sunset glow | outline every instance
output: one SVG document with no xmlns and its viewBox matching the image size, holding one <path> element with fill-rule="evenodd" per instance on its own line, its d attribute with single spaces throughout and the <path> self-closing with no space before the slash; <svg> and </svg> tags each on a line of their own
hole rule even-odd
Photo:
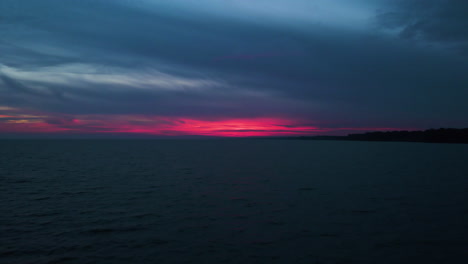
<svg viewBox="0 0 468 264">
<path fill-rule="evenodd" d="M 329 128 L 318 125 L 313 125 L 302 120 L 282 118 L 246 118 L 198 119 L 182 117 L 170 117 L 139 115 L 58 115 L 47 113 L 31 113 L 25 110 L 10 108 L 0 109 L 0 133 L 33 134 L 63 134 L 67 135 L 80 134 L 125 134 L 161 136 L 205 136 L 228 137 L 253 137 L 276 136 L 305 136 L 327 134 L 344 134 L 350 131 L 395 130 L 395 128 Z"/>
</svg>

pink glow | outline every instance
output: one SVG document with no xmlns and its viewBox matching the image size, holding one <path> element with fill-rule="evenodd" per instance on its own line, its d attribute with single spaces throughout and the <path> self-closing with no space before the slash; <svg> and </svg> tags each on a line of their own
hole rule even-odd
<svg viewBox="0 0 468 264">
<path fill-rule="evenodd" d="M 208 120 L 180 117 L 169 117 L 138 115 L 58 115 L 14 109 L 0 110 L 0 133 L 31 134 L 49 134 L 53 133 L 64 134 L 104 134 L 108 133 L 117 134 L 139 134 L 161 136 L 182 136 L 187 135 L 233 137 L 280 136 L 302 136 L 326 134 L 345 134 L 345 131 L 399 130 L 395 128 L 326 128 L 314 125 L 310 125 L 310 121 L 275 117 L 269 118 L 228 118 L 212 120 Z"/>
<path fill-rule="evenodd" d="M 162 135 L 194 135 L 215 136 L 238 137 L 261 136 L 288 135 L 305 135 L 314 133 L 318 128 L 310 126 L 299 126 L 292 128 L 285 128 L 284 125 L 291 125 L 291 121 L 286 119 L 272 118 L 237 119 L 230 119 L 210 121 L 181 118 L 172 121 L 177 124 L 165 125 L 160 125 L 138 126 L 134 125 L 126 126 L 124 125 L 119 127 L 118 132 L 151 134 Z"/>
</svg>

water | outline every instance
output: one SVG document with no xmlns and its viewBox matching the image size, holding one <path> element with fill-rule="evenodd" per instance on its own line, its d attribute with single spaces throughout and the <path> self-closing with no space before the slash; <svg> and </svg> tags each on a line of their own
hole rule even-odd
<svg viewBox="0 0 468 264">
<path fill-rule="evenodd" d="M 264 140 L 121 140 L 18 140 L 0 142 L 0 263 L 260 263 L 468 263 L 468 145 L 456 144 Z"/>
</svg>

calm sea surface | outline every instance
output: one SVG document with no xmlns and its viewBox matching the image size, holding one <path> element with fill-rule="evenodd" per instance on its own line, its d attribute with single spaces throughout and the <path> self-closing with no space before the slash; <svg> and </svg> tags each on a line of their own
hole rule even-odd
<svg viewBox="0 0 468 264">
<path fill-rule="evenodd" d="M 317 264 L 340 263 L 468 263 L 468 144 L 446 144 L 322 141 L 263 140 L 120 140 L 2 140 L 0 144 L 0 264 L 57 263 L 308 263 Z"/>
</svg>

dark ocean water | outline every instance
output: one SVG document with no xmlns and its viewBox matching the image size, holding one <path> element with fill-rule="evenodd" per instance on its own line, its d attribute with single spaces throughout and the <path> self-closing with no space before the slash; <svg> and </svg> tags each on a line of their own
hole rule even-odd
<svg viewBox="0 0 468 264">
<path fill-rule="evenodd" d="M 468 145 L 456 144 L 264 140 L 56 140 L 0 141 L 0 263 L 101 263 L 359 263 L 468 263 Z"/>
</svg>

